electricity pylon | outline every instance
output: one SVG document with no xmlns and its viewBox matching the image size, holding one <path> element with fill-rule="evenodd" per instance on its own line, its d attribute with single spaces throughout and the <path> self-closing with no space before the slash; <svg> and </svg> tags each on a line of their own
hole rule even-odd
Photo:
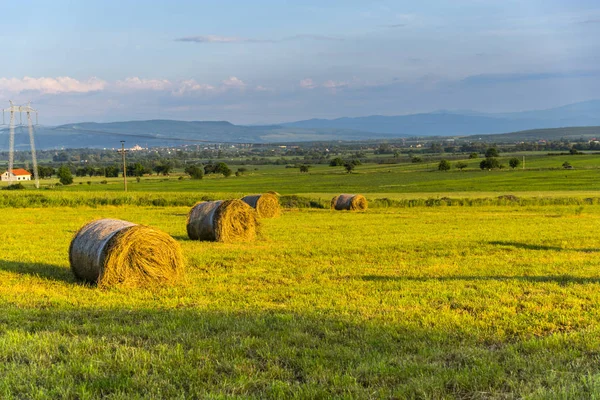
<svg viewBox="0 0 600 400">
<path fill-rule="evenodd" d="M 30 106 L 30 101 L 26 106 L 18 105 L 14 105 L 12 101 L 9 101 L 10 107 L 2 110 L 3 112 L 3 125 L 5 125 L 5 112 L 8 112 L 10 116 L 9 123 L 9 154 L 8 173 L 9 183 L 14 179 L 13 172 L 14 158 L 14 138 L 16 113 L 19 113 L 19 126 L 23 126 L 22 113 L 26 113 L 32 158 L 34 179 L 36 188 L 39 188 L 39 180 L 33 128 L 33 123 L 31 114 L 35 112 L 36 121 L 35 125 L 38 125 L 38 112 Z"/>
</svg>

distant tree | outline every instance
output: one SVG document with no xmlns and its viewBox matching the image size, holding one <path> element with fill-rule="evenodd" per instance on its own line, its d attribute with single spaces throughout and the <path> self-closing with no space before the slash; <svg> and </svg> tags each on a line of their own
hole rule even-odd
<svg viewBox="0 0 600 400">
<path fill-rule="evenodd" d="M 63 151 L 63 152 L 55 154 L 53 157 L 53 161 L 56 162 L 65 162 L 70 160 L 68 153 L 67 153 Z"/>
<path fill-rule="evenodd" d="M 61 184 L 65 185 L 69 185 L 73 183 L 73 177 L 70 168 L 66 165 L 61 165 L 57 171 L 57 175 Z"/>
<path fill-rule="evenodd" d="M 38 174 L 39 178 L 43 179 L 45 178 L 49 178 L 57 172 L 53 169 L 55 168 L 44 166 L 38 166 Z"/>
<path fill-rule="evenodd" d="M 572 166 L 570 162 L 566 161 L 562 164 L 562 166 L 564 169 L 568 169 L 572 168 Z"/>
<path fill-rule="evenodd" d="M 393 154 L 394 158 L 396 158 L 396 159 L 400 157 L 400 152 L 397 150 L 395 150 Z"/>
<path fill-rule="evenodd" d="M 518 157 L 514 157 L 509 160 L 509 166 L 513 169 L 517 168 L 521 163 L 521 162 Z"/>
<path fill-rule="evenodd" d="M 198 180 L 203 178 L 204 174 L 204 169 L 200 166 L 196 165 L 192 165 L 187 167 L 184 170 L 186 174 L 190 175 L 191 178 L 194 179 Z"/>
<path fill-rule="evenodd" d="M 480 164 L 480 168 L 483 170 L 487 169 L 489 170 L 493 169 L 500 168 L 500 164 L 496 158 L 492 157 L 487 157 L 486 159 L 482 160 Z"/>
<path fill-rule="evenodd" d="M 344 165 L 344 160 L 341 158 L 340 157 L 336 157 L 330 161 L 329 166 L 333 167 L 342 166 Z"/>
<path fill-rule="evenodd" d="M 312 167 L 309 165 L 303 164 L 299 166 L 300 172 L 303 173 L 308 173 L 310 167 Z"/>
<path fill-rule="evenodd" d="M 451 169 L 451 163 L 447 160 L 443 159 L 439 162 L 438 166 L 438 170 L 443 171 L 447 171 Z"/>
<path fill-rule="evenodd" d="M 442 144 L 442 143 L 435 142 L 431 142 L 430 147 L 430 151 L 433 153 L 442 153 L 444 150 Z"/>
<path fill-rule="evenodd" d="M 152 170 L 158 174 L 156 175 L 162 175 L 167 176 L 171 172 L 173 168 L 173 164 L 170 162 L 161 162 L 153 167 Z"/>
<path fill-rule="evenodd" d="M 222 174 L 226 177 L 232 176 L 233 172 L 226 163 L 222 162 L 219 162 L 215 164 L 209 164 L 204 167 L 205 173 L 209 174 L 212 173 L 218 173 Z"/>
<path fill-rule="evenodd" d="M 379 148 L 374 151 L 374 154 L 391 154 L 393 151 L 390 144 L 385 143 L 381 143 L 383 144 L 380 144 Z"/>
<path fill-rule="evenodd" d="M 344 164 L 344 168 L 345 168 L 347 173 L 352 173 L 356 166 L 353 162 L 347 162 Z"/>
<path fill-rule="evenodd" d="M 414 156 L 411 158 L 411 162 L 414 163 L 420 163 L 424 160 L 420 157 L 418 156 Z"/>
<path fill-rule="evenodd" d="M 486 150 L 485 155 L 486 158 L 497 157 L 499 156 L 497 148 L 493 147 L 491 147 Z"/>
<path fill-rule="evenodd" d="M 215 166 L 211 163 L 209 163 L 204 166 L 204 172 L 205 174 L 209 174 L 214 173 L 214 168 Z"/>
<path fill-rule="evenodd" d="M 146 173 L 146 169 L 141 163 L 137 162 L 136 163 L 128 165 L 127 168 L 127 175 L 135 177 L 141 177 Z"/>
<path fill-rule="evenodd" d="M 477 152 L 473 152 L 469 154 L 469 159 L 475 159 L 479 157 L 479 154 Z"/>
<path fill-rule="evenodd" d="M 223 169 L 222 168 L 221 173 L 222 173 L 224 177 L 230 177 L 233 173 L 233 171 L 228 167 L 227 167 Z"/>
<path fill-rule="evenodd" d="M 570 154 L 572 155 L 576 155 L 581 153 L 576 149 L 573 147 L 570 150 Z"/>
<path fill-rule="evenodd" d="M 105 168 L 104 172 L 104 176 L 108 178 L 109 177 L 118 177 L 119 175 L 120 168 L 117 166 L 116 166 L 112 165 L 114 166 L 109 166 Z"/>
<path fill-rule="evenodd" d="M 468 166 L 468 164 L 466 162 L 460 161 L 455 164 L 455 167 L 461 171 Z"/>
</svg>

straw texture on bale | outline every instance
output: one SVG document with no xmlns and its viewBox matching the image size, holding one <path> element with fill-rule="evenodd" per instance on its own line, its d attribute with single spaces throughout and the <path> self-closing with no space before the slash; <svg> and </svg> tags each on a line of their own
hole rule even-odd
<svg viewBox="0 0 600 400">
<path fill-rule="evenodd" d="M 100 219 L 88 223 L 79 230 L 71 242 L 69 250 L 69 257 L 71 269 L 77 279 L 95 283 L 100 287 L 118 286 L 137 287 L 158 285 L 176 281 L 184 276 L 184 259 L 178 242 L 166 233 L 153 228 L 125 221 L 113 219 Z"/>
<path fill-rule="evenodd" d="M 251 241 L 255 239 L 258 227 L 256 211 L 251 206 L 240 200 L 232 200 L 222 201 L 214 201 L 200 202 L 193 206 L 188 215 L 187 224 L 187 230 L 189 238 L 193 240 L 215 241 L 228 243 L 232 242 L 247 241 Z"/>
<path fill-rule="evenodd" d="M 363 211 L 368 208 L 368 203 L 365 197 L 361 195 L 347 194 L 342 194 L 333 198 L 331 202 L 331 208 L 337 210 Z"/>
<path fill-rule="evenodd" d="M 269 193 L 265 193 L 261 195 L 252 195 L 246 196 L 240 199 L 255 209 L 258 217 L 261 218 L 273 218 L 279 216 L 281 211 L 278 196 L 274 194 Z"/>
</svg>

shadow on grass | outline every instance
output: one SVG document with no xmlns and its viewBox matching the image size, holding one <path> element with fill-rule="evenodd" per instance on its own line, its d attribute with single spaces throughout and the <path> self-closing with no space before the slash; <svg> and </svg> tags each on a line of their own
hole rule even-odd
<svg viewBox="0 0 600 400">
<path fill-rule="evenodd" d="M 473 398 L 484 392 L 492 397 L 522 397 L 540 387 L 560 387 L 572 381 L 572 376 L 599 370 L 592 354 L 576 363 L 565 363 L 572 358 L 573 348 L 585 353 L 589 343 L 573 341 L 561 346 L 525 343 L 523 351 L 518 340 L 490 344 L 468 325 L 457 325 L 452 329 L 421 326 L 413 321 L 381 324 L 330 316 L 276 311 L 215 311 L 190 308 L 171 309 L 58 307 L 22 307 L 10 305 L 3 307 L 0 317 L 0 328 L 10 330 L 10 340 L 5 339 L 0 373 L 5 398 L 32 398 L 43 392 L 46 398 L 82 398 L 78 394 L 83 392 L 91 398 L 226 398 Z M 538 372 L 550 369 L 555 365 L 564 365 L 562 374 L 550 382 Z M 496 322 L 517 330 L 526 328 L 508 319 Z M 77 379 L 64 380 L 64 370 L 82 375 Z"/>
<path fill-rule="evenodd" d="M 501 275 L 479 276 L 464 276 L 460 275 L 452 276 L 433 276 L 429 277 L 399 276 L 367 275 L 360 278 L 366 281 L 396 281 L 400 282 L 405 281 L 415 281 L 424 282 L 437 280 L 438 281 L 521 281 L 532 282 L 557 283 L 561 285 L 574 284 L 589 284 L 600 283 L 600 278 L 580 277 L 569 275 L 543 276 L 505 276 Z"/>
<path fill-rule="evenodd" d="M 172 235 L 172 238 L 179 241 L 193 241 L 186 235 Z"/>
<path fill-rule="evenodd" d="M 516 242 L 508 241 L 491 241 L 487 243 L 492 245 L 503 246 L 508 246 L 526 250 L 559 251 L 571 251 L 582 252 L 587 253 L 600 252 L 600 249 L 592 248 L 564 248 L 556 246 L 551 246 L 532 244 Z"/>
<path fill-rule="evenodd" d="M 0 270 L 25 275 L 35 276 L 40 278 L 62 282 L 75 283 L 77 282 L 69 268 L 66 268 L 55 265 L 42 263 L 29 263 L 4 260 L 0 260 Z"/>
</svg>

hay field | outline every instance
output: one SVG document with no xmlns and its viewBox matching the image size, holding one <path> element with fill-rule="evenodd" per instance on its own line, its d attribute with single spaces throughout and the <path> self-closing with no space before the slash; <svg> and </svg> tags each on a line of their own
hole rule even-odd
<svg viewBox="0 0 600 400">
<path fill-rule="evenodd" d="M 0 259 L 0 398 L 80 399 L 104 397 L 114 399 L 171 398 L 334 398 L 590 398 L 600 393 L 600 205 L 578 206 L 429 207 L 372 209 L 362 214 L 308 209 L 284 212 L 281 218 L 264 220 L 262 237 L 251 243 L 222 244 L 187 240 L 185 224 L 188 207 L 142 207 L 124 206 L 25 208 L 3 209 L 0 237 L 3 248 Z M 188 259 L 187 284 L 157 291 L 121 289 L 100 290 L 75 283 L 68 268 L 68 243 L 78 227 L 95 218 L 118 218 L 154 226 L 176 237 Z"/>
</svg>

